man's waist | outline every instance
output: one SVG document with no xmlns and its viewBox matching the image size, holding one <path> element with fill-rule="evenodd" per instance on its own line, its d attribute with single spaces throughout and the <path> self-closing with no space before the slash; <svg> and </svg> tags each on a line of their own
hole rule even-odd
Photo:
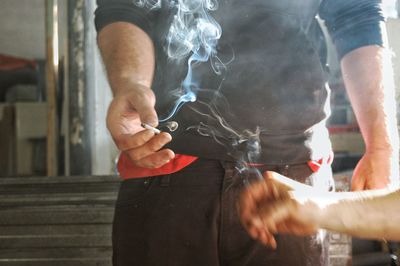
<svg viewBox="0 0 400 266">
<path fill-rule="evenodd" d="M 331 154 L 331 145 L 327 129 L 323 125 L 318 125 L 307 131 L 291 134 L 270 135 L 261 133 L 253 139 L 241 140 L 226 138 L 215 135 L 204 136 L 195 130 L 186 130 L 171 133 L 173 140 L 166 146 L 180 154 L 186 154 L 198 157 L 221 160 L 248 163 L 267 165 L 292 165 L 306 163 L 310 161 L 316 161 Z"/>
</svg>

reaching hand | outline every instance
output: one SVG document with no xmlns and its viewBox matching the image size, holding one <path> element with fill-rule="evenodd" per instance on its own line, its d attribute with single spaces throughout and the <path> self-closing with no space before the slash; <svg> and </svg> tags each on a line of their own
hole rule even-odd
<svg viewBox="0 0 400 266">
<path fill-rule="evenodd" d="M 238 205 L 239 215 L 243 225 L 247 230 L 251 236 L 266 245 L 276 248 L 276 242 L 273 234 L 278 233 L 290 233 L 300 235 L 308 235 L 316 232 L 317 228 L 317 215 L 319 210 L 318 206 L 310 201 L 301 202 L 292 197 L 291 192 L 292 188 L 280 182 L 273 177 L 278 175 L 272 172 L 265 172 L 265 179 L 252 184 L 242 192 Z"/>
<path fill-rule="evenodd" d="M 154 108 L 155 102 L 155 97 L 151 89 L 139 84 L 132 84 L 129 88 L 119 90 L 112 101 L 109 107 L 107 117 L 107 126 L 117 147 L 128 156 L 129 159 L 137 166 L 148 168 L 154 168 L 161 167 L 175 156 L 173 152 L 169 149 L 161 149 L 164 145 L 171 141 L 171 135 L 165 132 L 155 135 L 153 131 L 149 130 L 144 130 L 141 126 L 141 122 L 157 127 L 158 121 L 156 112 Z"/>
</svg>

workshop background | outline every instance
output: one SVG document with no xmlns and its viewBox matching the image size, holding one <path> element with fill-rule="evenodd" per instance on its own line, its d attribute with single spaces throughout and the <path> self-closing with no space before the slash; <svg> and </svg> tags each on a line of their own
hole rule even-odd
<svg viewBox="0 0 400 266">
<path fill-rule="evenodd" d="M 0 226 L 0 265 L 61 265 L 111 265 L 111 227 L 113 208 L 119 183 L 115 168 L 118 153 L 105 126 L 106 111 L 111 98 L 111 92 L 106 79 L 96 43 L 96 34 L 93 21 L 96 4 L 94 0 L 0 0 Z M 347 190 L 352 169 L 361 156 L 364 146 L 354 115 L 347 97 L 332 44 L 328 41 L 332 112 L 329 124 L 335 155 L 334 170 L 339 190 Z M 377 241 L 363 241 L 338 234 L 331 234 L 331 266 L 358 265 L 384 266 L 399 265 L 397 258 L 399 251 L 397 244 Z M 387 25 L 389 42 L 394 54 L 400 55 L 400 19 L 396 17 L 400 10 L 400 2 L 395 0 L 384 0 L 385 10 L 389 17 Z M 400 56 L 394 56 L 393 61 L 398 101 L 400 93 Z"/>
</svg>

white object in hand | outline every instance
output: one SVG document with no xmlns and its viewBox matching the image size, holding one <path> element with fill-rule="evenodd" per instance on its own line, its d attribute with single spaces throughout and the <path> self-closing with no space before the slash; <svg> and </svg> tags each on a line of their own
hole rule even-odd
<svg viewBox="0 0 400 266">
<path fill-rule="evenodd" d="M 152 130 L 155 134 L 160 134 L 161 132 L 160 130 L 145 123 L 141 123 L 141 126 L 146 129 Z"/>
</svg>

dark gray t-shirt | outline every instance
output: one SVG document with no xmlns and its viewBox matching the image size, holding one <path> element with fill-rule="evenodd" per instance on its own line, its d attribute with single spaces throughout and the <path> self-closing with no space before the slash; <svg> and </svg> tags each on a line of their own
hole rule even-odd
<svg viewBox="0 0 400 266">
<path fill-rule="evenodd" d="M 325 122 L 329 112 L 328 99 L 329 91 L 325 85 L 327 75 L 324 64 L 323 41 L 315 16 L 319 14 L 325 21 L 335 43 L 340 57 L 352 50 L 365 45 L 375 44 L 382 45 L 381 23 L 383 19 L 378 1 L 340 0 L 296 0 L 264 1 L 220 0 L 217 8 L 194 8 L 196 14 L 188 15 L 178 1 L 142 1 L 116 0 L 99 0 L 96 15 L 97 30 L 110 23 L 117 21 L 126 21 L 136 24 L 148 33 L 156 47 L 156 70 L 152 88 L 157 95 L 157 112 L 161 119 L 178 121 L 180 127 L 173 135 L 171 146 L 175 152 L 215 159 L 235 159 L 276 165 L 304 163 L 310 160 L 325 157 L 331 150 Z M 193 23 L 189 20 L 209 19 L 207 23 L 191 36 L 185 25 L 175 24 L 177 16 L 183 18 L 181 23 Z M 196 95 L 196 101 L 177 105 L 177 101 L 189 90 Z M 200 44 L 196 58 L 185 43 L 188 39 Z M 183 29 L 171 38 L 171 25 L 175 25 L 174 32 Z M 217 2 L 196 0 L 190 3 L 212 3 Z M 211 39 L 218 34 L 217 40 Z M 204 54 L 211 51 L 211 55 Z"/>
</svg>

